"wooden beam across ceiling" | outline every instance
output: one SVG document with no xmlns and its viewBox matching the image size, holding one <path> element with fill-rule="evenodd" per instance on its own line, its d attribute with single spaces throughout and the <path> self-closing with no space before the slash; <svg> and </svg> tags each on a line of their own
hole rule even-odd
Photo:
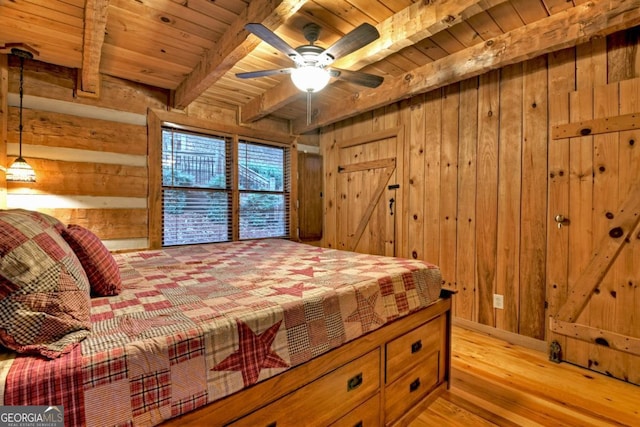
<svg viewBox="0 0 640 427">
<path fill-rule="evenodd" d="M 85 8 L 82 64 L 81 75 L 79 79 L 78 94 L 92 94 L 96 97 L 99 92 L 100 82 L 100 67 L 102 48 L 104 42 L 108 11 L 109 0 L 87 0 Z"/>
<path fill-rule="evenodd" d="M 305 118 L 295 120 L 292 127 L 294 133 L 303 133 L 418 94 L 423 93 L 508 65 L 524 61 L 547 53 L 581 44 L 595 37 L 600 37 L 640 24 L 640 0 L 611 0 L 609 1 L 590 1 L 496 37 L 485 42 L 462 50 L 436 61 L 426 64 L 400 76 L 386 79 L 382 86 L 376 89 L 364 89 L 342 103 L 340 108 L 319 109 L 313 113 L 311 124 L 307 124 Z"/>
<path fill-rule="evenodd" d="M 439 32 L 447 29 L 477 14 L 508 1 L 509 0 L 443 0 L 439 2 L 417 2 L 379 23 L 376 27 L 381 37 L 368 45 L 334 62 L 333 67 L 356 71 L 361 69 Z M 262 118 L 305 95 L 288 79 L 249 102 L 241 110 L 241 121 L 246 122 L 251 122 Z"/>
<path fill-rule="evenodd" d="M 250 2 L 245 10 L 231 25 L 215 46 L 206 52 L 202 59 L 193 70 L 179 85 L 173 94 L 173 104 L 175 108 L 183 109 L 209 88 L 213 84 L 222 77 L 240 60 L 249 54 L 261 43 L 260 39 L 248 33 L 244 28 L 246 24 L 252 22 L 261 23 L 271 30 L 275 30 L 300 9 L 307 0 L 255 0 Z"/>
<path fill-rule="evenodd" d="M 498 5 L 508 2 L 510 0 L 443 0 L 439 2 L 417 2 L 390 17 L 376 26 L 382 37 L 359 50 L 334 62 L 333 66 L 353 70 L 358 70 L 381 60 L 440 32 L 446 30 L 467 19 Z"/>
</svg>

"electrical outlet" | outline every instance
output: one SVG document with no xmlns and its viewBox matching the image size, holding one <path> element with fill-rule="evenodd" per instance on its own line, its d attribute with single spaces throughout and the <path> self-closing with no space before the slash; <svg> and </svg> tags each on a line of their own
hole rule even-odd
<svg viewBox="0 0 640 427">
<path fill-rule="evenodd" d="M 493 297 L 493 307 L 497 309 L 503 309 L 504 307 L 504 296 L 499 294 L 494 294 Z"/>
</svg>

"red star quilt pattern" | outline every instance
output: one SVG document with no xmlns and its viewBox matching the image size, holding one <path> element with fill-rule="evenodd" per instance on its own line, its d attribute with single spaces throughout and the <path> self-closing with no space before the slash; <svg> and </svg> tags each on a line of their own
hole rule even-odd
<svg viewBox="0 0 640 427">
<path fill-rule="evenodd" d="M 239 346 L 238 350 L 226 358 L 212 369 L 218 371 L 230 370 L 241 371 L 245 387 L 256 383 L 261 370 L 265 368 L 286 368 L 290 365 L 271 349 L 272 344 L 275 339 L 282 320 L 279 321 L 260 334 L 256 334 L 249 326 L 239 319 L 237 325 L 238 330 Z"/>
<path fill-rule="evenodd" d="M 361 322 L 364 331 L 369 331 L 374 329 L 378 326 L 383 325 L 385 321 L 376 311 L 376 304 L 379 294 L 377 293 L 372 294 L 367 297 L 360 291 L 356 291 L 357 304 L 357 308 L 351 315 L 346 318 L 346 321 L 351 322 Z"/>
<path fill-rule="evenodd" d="M 315 289 L 312 287 L 305 287 L 304 283 L 300 283 L 290 287 L 275 287 L 273 288 L 276 292 L 277 295 L 288 295 L 298 297 L 302 297 L 305 290 Z"/>
</svg>

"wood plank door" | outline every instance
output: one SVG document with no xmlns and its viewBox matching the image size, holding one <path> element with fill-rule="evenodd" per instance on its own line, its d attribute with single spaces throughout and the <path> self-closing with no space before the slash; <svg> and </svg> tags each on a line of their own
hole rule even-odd
<svg viewBox="0 0 640 427">
<path fill-rule="evenodd" d="M 640 111 L 640 78 L 569 93 L 567 124 L 553 126 L 551 144 L 566 144 L 568 157 L 565 164 L 568 168 L 550 169 L 549 198 L 550 202 L 549 248 L 564 247 L 554 253 L 549 252 L 548 269 L 554 272 L 548 284 L 550 342 L 558 342 L 562 354 L 560 359 L 640 385 L 640 133 L 637 118 Z M 563 163 L 551 158 L 555 150 L 550 150 L 550 165 Z M 563 203 L 552 203 L 564 197 Z M 564 268 L 566 275 L 557 273 Z"/>
<path fill-rule="evenodd" d="M 397 168 L 397 135 L 384 133 L 343 142 L 339 144 L 337 187 L 337 243 L 339 249 L 371 254 L 391 256 L 396 256 L 396 211 L 400 195 Z"/>
<path fill-rule="evenodd" d="M 298 236 L 300 240 L 306 242 L 322 240 L 322 216 L 323 212 L 322 201 L 322 195 L 323 191 L 322 182 L 323 171 L 321 155 L 312 153 L 298 152 L 298 197 L 299 205 L 298 209 L 299 221 L 299 231 Z"/>
</svg>

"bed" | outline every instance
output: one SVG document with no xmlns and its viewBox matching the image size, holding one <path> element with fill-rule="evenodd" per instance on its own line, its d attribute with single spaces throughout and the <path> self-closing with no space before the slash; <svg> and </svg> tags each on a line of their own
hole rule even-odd
<svg viewBox="0 0 640 427">
<path fill-rule="evenodd" d="M 405 422 L 448 386 L 451 299 L 442 290 L 438 267 L 421 261 L 359 254 L 316 247 L 284 240 L 268 239 L 169 248 L 112 255 L 120 280 L 115 295 L 89 298 L 89 327 L 78 327 L 69 334 L 76 339 L 33 355 L 33 347 L 0 353 L 0 405 L 63 405 L 65 425 L 273 425 L 379 425 Z M 67 228 L 46 217 L 48 237 L 62 246 L 55 233 L 66 236 Z M 3 259 L 9 258 L 4 247 Z"/>
</svg>

